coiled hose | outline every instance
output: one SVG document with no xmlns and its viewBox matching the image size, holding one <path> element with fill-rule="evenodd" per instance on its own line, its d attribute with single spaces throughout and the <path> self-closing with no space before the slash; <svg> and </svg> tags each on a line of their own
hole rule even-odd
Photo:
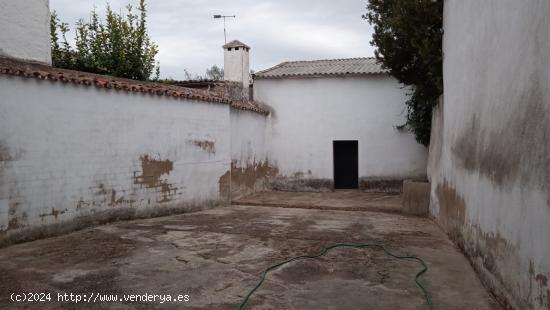
<svg viewBox="0 0 550 310">
<path fill-rule="evenodd" d="M 264 270 L 261 275 L 260 280 L 253 289 L 249 291 L 242 301 L 237 305 L 237 310 L 242 310 L 249 299 L 259 288 L 265 280 L 267 273 L 281 266 L 296 260 L 307 259 L 315 259 L 325 255 L 331 250 L 339 247 L 358 248 L 378 248 L 384 251 L 385 254 L 394 258 L 401 260 L 414 260 L 420 263 L 423 268 L 415 275 L 415 282 L 422 292 L 427 304 L 429 310 L 434 310 L 431 298 L 428 291 L 424 285 L 420 283 L 419 278 L 421 275 L 428 271 L 428 268 L 424 261 L 420 258 L 415 256 L 405 256 L 397 255 L 387 250 L 383 245 L 377 244 L 364 244 L 342 243 L 337 243 L 326 248 L 316 255 L 305 255 L 297 256 L 271 266 Z"/>
</svg>

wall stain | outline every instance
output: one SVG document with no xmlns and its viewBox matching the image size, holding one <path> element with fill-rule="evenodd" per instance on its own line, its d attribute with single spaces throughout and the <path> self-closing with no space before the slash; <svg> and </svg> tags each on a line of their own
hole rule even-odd
<svg viewBox="0 0 550 310">
<path fill-rule="evenodd" d="M 57 220 L 59 215 L 66 213 L 68 210 L 66 209 L 62 210 L 58 210 L 54 208 L 52 208 L 50 213 L 45 213 L 38 215 L 43 219 L 48 216 L 52 216 Z"/>
<path fill-rule="evenodd" d="M 230 201 L 232 197 L 231 196 L 231 170 L 228 170 L 220 177 L 218 181 L 219 187 L 219 194 L 221 199 L 225 201 Z"/>
<path fill-rule="evenodd" d="M 539 284 L 539 291 L 538 296 L 534 300 L 538 300 L 539 305 L 541 308 L 546 304 L 547 309 L 550 309 L 550 290 L 547 288 L 548 284 L 548 277 L 545 275 L 541 274 L 537 274 L 535 277 L 535 281 Z"/>
<path fill-rule="evenodd" d="M 510 145 L 508 141 L 494 137 L 488 138 L 482 137 L 480 133 L 484 133 L 480 128 L 478 117 L 474 115 L 468 128 L 464 135 L 459 138 L 456 144 L 452 149 L 453 153 L 458 157 L 459 161 L 466 170 L 479 172 L 498 185 L 503 185 L 507 180 L 511 180 L 516 176 L 520 158 L 520 150 L 515 149 L 515 147 Z"/>
<path fill-rule="evenodd" d="M 0 140 L 0 168 L 2 168 L 2 164 L 9 161 L 16 161 L 22 158 L 24 153 L 25 153 L 24 150 L 20 149 L 10 149 L 3 140 Z"/>
<path fill-rule="evenodd" d="M 166 180 L 161 179 L 161 176 L 169 174 L 173 169 L 173 162 L 169 160 L 159 160 L 151 158 L 149 155 L 144 155 L 140 157 L 142 170 L 141 175 L 137 175 L 138 171 L 134 172 L 134 184 L 142 186 L 146 188 L 157 188 L 161 196 L 161 199 L 156 201 L 160 203 L 171 201 L 177 190 L 177 187 L 175 187 Z"/>
<path fill-rule="evenodd" d="M 465 212 L 466 208 L 464 200 L 456 191 L 455 189 L 446 182 L 442 184 L 438 184 L 436 188 L 436 194 L 438 198 L 440 208 L 439 215 L 440 222 L 452 239 L 458 243 L 459 247 L 464 248 L 464 240 L 462 236 L 461 230 L 465 222 Z"/>
<path fill-rule="evenodd" d="M 278 175 L 278 168 L 274 166 L 267 160 L 264 161 L 254 162 L 243 167 L 239 166 L 238 161 L 232 161 L 231 166 L 231 170 L 222 175 L 218 181 L 220 196 L 224 199 L 230 199 L 259 190 L 263 189 L 267 183 L 267 179 Z"/>
<path fill-rule="evenodd" d="M 22 228 L 26 226 L 22 223 L 26 218 L 26 213 L 22 214 L 21 218 L 17 217 L 17 212 L 18 206 L 21 204 L 17 201 L 10 201 L 8 209 L 8 225 L 6 230 L 7 230 L 17 229 Z"/>
<path fill-rule="evenodd" d="M 476 225 L 466 226 L 461 230 L 456 229 L 448 233 L 451 238 L 458 238 L 459 241 L 455 241 L 466 256 L 471 261 L 472 265 L 484 283 L 493 294 L 498 301 L 503 305 L 505 309 L 513 309 L 519 307 L 519 309 L 530 308 L 530 302 L 528 298 L 519 301 L 519 305 L 512 306 L 509 299 L 510 293 L 515 291 L 519 288 L 513 286 L 512 278 L 521 271 L 521 265 L 518 254 L 518 249 L 509 243 L 509 241 L 497 233 L 489 233 L 482 231 L 480 227 Z M 525 288 L 526 290 L 531 291 L 531 288 Z"/>
<path fill-rule="evenodd" d="M 550 209 L 550 168 L 550 142 L 550 111 L 548 107 L 548 95 L 542 82 L 543 67 L 539 66 L 532 72 L 530 77 L 521 83 L 522 90 L 509 95 L 504 102 L 485 102 L 497 98 L 490 96 L 478 98 L 485 107 L 495 108 L 505 106 L 510 109 L 490 110 L 479 108 L 469 121 L 468 125 L 453 144 L 451 152 L 459 167 L 471 173 L 481 175 L 492 183 L 497 191 L 507 192 L 518 186 L 522 195 L 536 191 L 542 193 L 546 199 L 546 207 Z M 476 227 L 463 223 L 462 212 L 464 201 L 457 195 L 448 194 L 446 200 L 440 196 L 445 196 L 447 184 L 435 189 L 440 201 L 440 211 L 439 220 L 453 239 L 458 239 L 458 243 L 477 268 L 484 281 L 500 299 L 515 303 L 515 307 L 522 309 L 544 308 L 550 310 L 550 291 L 546 274 L 536 274 L 532 261 L 528 266 L 522 261 L 519 248 L 513 244 L 514 240 L 507 240 L 498 234 L 486 234 Z M 513 207 L 520 208 L 522 213 L 529 213 L 534 206 L 529 204 L 524 204 Z M 529 267 L 529 282 L 523 280 L 520 275 L 525 268 Z M 488 115 L 483 113 L 493 113 L 496 115 Z"/>
<path fill-rule="evenodd" d="M 332 179 L 317 178 L 305 177 L 296 177 L 278 176 L 270 180 L 269 186 L 271 190 L 292 191 L 322 192 L 332 191 L 334 184 Z"/>
<path fill-rule="evenodd" d="M 90 203 L 87 202 L 83 200 L 83 197 L 80 197 L 79 201 L 77 202 L 76 209 L 78 210 L 82 209 L 82 207 L 86 206 L 90 206 Z"/>
<path fill-rule="evenodd" d="M 522 187 L 537 189 L 547 194 L 547 205 L 550 209 L 550 170 L 542 167 L 550 167 L 550 144 L 544 142 L 550 140 L 550 113 L 544 100 L 543 89 L 536 72 L 534 72 L 528 87 L 515 98 L 511 98 L 510 106 L 517 107 L 516 111 L 510 115 L 509 120 L 503 121 L 500 129 L 487 130 L 477 114 L 473 116 L 467 129 L 458 139 L 452 149 L 453 153 L 464 168 L 469 171 L 478 172 L 486 177 L 499 187 L 505 187 L 519 180 Z"/>
<path fill-rule="evenodd" d="M 436 192 L 440 208 L 438 220 L 449 236 L 466 255 L 484 282 L 503 305 L 507 305 L 510 309 L 517 307 L 521 309 L 529 309 L 534 308 L 533 303 L 538 303 L 540 307 L 550 307 L 550 299 L 548 285 L 548 277 L 543 274 L 535 274 L 535 266 L 531 260 L 528 267 L 530 283 L 536 283 L 537 288 L 530 285 L 522 289 L 527 292 L 514 301 L 518 303 L 515 307 L 510 305 L 509 295 L 519 290 L 514 285 L 516 275 L 522 271 L 521 261 L 519 257 L 519 249 L 498 233 L 488 233 L 484 231 L 477 225 L 465 225 L 465 201 L 452 186 L 446 182 L 437 185 Z"/>
<path fill-rule="evenodd" d="M 190 143 L 200 148 L 205 151 L 209 154 L 216 154 L 215 143 L 214 141 L 204 140 L 189 140 L 189 144 Z"/>
<path fill-rule="evenodd" d="M 495 281 L 507 288 L 507 281 L 505 280 L 506 272 L 500 269 L 499 263 L 503 262 L 508 255 L 516 255 L 506 239 L 502 238 L 499 234 L 487 233 L 483 231 L 477 226 L 469 226 L 465 225 L 466 219 L 466 206 L 463 198 L 449 183 L 445 182 L 436 186 L 436 194 L 439 201 L 439 222 L 450 237 L 457 245 L 474 263 L 478 262 L 477 268 L 481 268 L 490 274 L 492 278 L 486 280 L 489 282 Z"/>
<path fill-rule="evenodd" d="M 13 160 L 13 158 L 10 153 L 7 147 L 1 143 L 0 144 L 0 162 L 4 161 L 8 161 Z"/>
<path fill-rule="evenodd" d="M 390 192 L 399 193 L 403 192 L 403 179 L 377 179 L 361 177 L 359 180 L 359 188 L 366 191 L 383 192 Z"/>
<path fill-rule="evenodd" d="M 509 259 L 517 257 L 517 250 L 509 244 L 508 240 L 504 239 L 497 233 L 489 233 L 483 232 L 480 228 L 476 226 L 473 231 L 475 237 L 478 241 L 475 247 L 471 248 L 467 248 L 467 252 L 473 257 L 477 257 L 481 260 L 483 267 L 495 277 L 500 284 L 509 289 L 514 289 L 508 286 L 509 281 L 506 278 L 510 276 L 510 271 L 502 267 L 503 262 Z M 519 270 L 519 265 L 516 266 Z"/>
<path fill-rule="evenodd" d="M 102 183 L 101 182 L 98 186 L 98 190 L 99 189 L 96 193 L 96 195 L 107 195 L 108 193 L 108 192 L 104 184 Z"/>
<path fill-rule="evenodd" d="M 17 217 L 13 217 L 9 219 L 8 224 L 7 230 L 18 229 L 18 228 L 22 228 L 25 226 L 20 223 L 19 224 L 19 219 Z"/>
<path fill-rule="evenodd" d="M 276 176 L 278 173 L 278 168 L 273 166 L 267 160 L 265 161 L 255 162 L 249 165 L 243 167 L 239 167 L 236 161 L 232 162 L 231 181 L 232 185 L 239 186 L 243 186 L 250 189 L 253 189 L 257 181 L 266 178 Z"/>
<path fill-rule="evenodd" d="M 545 275 L 541 274 L 537 274 L 535 278 L 536 280 L 540 285 L 542 287 L 544 286 L 545 288 L 548 284 L 548 279 Z"/>
<path fill-rule="evenodd" d="M 130 206 L 137 201 L 130 199 L 126 199 L 124 195 L 117 195 L 117 191 L 113 188 L 109 188 L 102 183 L 99 183 L 96 190 L 93 188 L 95 196 L 99 196 L 101 200 L 97 202 L 94 198 L 91 203 L 85 202 L 81 196 L 79 203 L 78 201 L 77 205 L 77 209 L 79 209 L 83 206 L 87 206 L 91 205 L 95 206 L 96 204 L 100 206 L 112 206 L 129 204 Z M 122 190 L 123 194 L 126 191 Z"/>
<path fill-rule="evenodd" d="M 1 175 L 3 170 L 8 161 L 13 161 L 14 159 L 9 150 L 8 147 L 3 144 L 1 140 L 0 143 L 0 177 Z"/>
<path fill-rule="evenodd" d="M 129 199 L 125 199 L 125 197 L 123 196 L 119 196 L 121 197 L 117 198 L 116 191 L 117 190 L 111 189 L 111 196 L 109 206 L 113 206 L 123 204 L 130 204 L 130 207 L 135 201 L 136 200 Z"/>
</svg>

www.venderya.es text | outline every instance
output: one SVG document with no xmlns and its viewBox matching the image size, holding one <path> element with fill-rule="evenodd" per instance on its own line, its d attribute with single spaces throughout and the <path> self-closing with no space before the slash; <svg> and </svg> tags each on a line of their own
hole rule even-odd
<svg viewBox="0 0 550 310">
<path fill-rule="evenodd" d="M 168 303 L 186 302 L 190 301 L 190 295 L 186 294 L 153 294 L 149 293 L 133 294 L 117 294 L 92 292 L 88 293 L 56 292 L 55 293 L 49 292 L 26 292 L 24 293 L 11 293 L 10 298 L 12 302 L 26 302 L 31 303 L 52 302 L 75 303 L 73 304 L 84 303 L 94 303 L 113 302 L 130 303 L 134 302 L 147 303 L 157 303 L 161 304 Z"/>
</svg>

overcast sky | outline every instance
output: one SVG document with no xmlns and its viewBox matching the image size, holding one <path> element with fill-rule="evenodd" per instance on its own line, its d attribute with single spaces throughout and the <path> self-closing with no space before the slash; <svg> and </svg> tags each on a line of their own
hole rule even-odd
<svg viewBox="0 0 550 310">
<path fill-rule="evenodd" d="M 223 67 L 223 51 L 221 47 L 224 43 L 222 20 L 212 18 L 212 14 L 237 15 L 236 19 L 227 19 L 228 42 L 237 39 L 251 46 L 251 70 L 259 71 L 287 60 L 306 60 L 332 58 L 364 57 L 373 55 L 373 48 L 369 43 L 372 33 L 372 27 L 360 16 L 365 12 L 366 0 L 279 0 L 275 1 L 247 0 L 147 0 L 149 36 L 160 46 L 157 58 L 160 62 L 161 77 L 180 79 L 184 79 L 184 68 L 193 73 L 204 75 L 205 69 L 215 64 Z M 89 12 L 95 6 L 100 16 L 104 15 L 106 0 L 50 0 L 50 10 L 56 10 L 61 20 L 70 24 L 73 32 L 75 22 L 80 18 L 89 19 Z M 136 5 L 137 0 L 109 0 L 111 7 L 116 11 L 128 4 Z"/>
</svg>

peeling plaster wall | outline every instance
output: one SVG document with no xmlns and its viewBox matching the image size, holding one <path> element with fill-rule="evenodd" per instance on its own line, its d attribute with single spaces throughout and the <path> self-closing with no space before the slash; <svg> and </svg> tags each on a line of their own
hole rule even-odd
<svg viewBox="0 0 550 310">
<path fill-rule="evenodd" d="M 516 1 L 512 0 L 446 0 L 444 12 L 444 101 L 435 109 L 430 150 L 429 174 L 432 186 L 430 212 L 468 256 L 484 282 L 500 299 L 516 309 L 550 309 L 550 138 L 550 38 L 550 2 L 545 0 Z"/>
<path fill-rule="evenodd" d="M 265 135 L 266 129 L 266 116 L 256 113 L 246 111 L 231 109 L 231 157 L 232 161 L 231 168 L 231 197 L 235 199 L 247 194 L 267 189 L 266 188 L 269 178 L 277 174 L 277 168 L 271 164 L 267 155 Z"/>
<path fill-rule="evenodd" d="M 384 76 L 287 79 L 258 79 L 254 81 L 255 99 L 271 108 L 271 114 L 268 118 L 267 135 L 267 152 L 271 163 L 278 168 L 281 178 L 275 186 L 287 186 L 298 189 L 320 189 L 333 187 L 333 140 L 359 140 L 359 176 L 362 181 L 413 178 L 426 178 L 427 149 L 416 142 L 411 133 L 397 130 L 394 126 L 405 124 L 406 115 L 405 106 L 406 92 L 396 80 L 388 76 Z"/>
<path fill-rule="evenodd" d="M 51 64 L 50 32 L 50 19 L 49 0 L 27 0 L 23 1 L 11 0 L 0 0 L 0 11 L 2 14 L 0 21 L 0 55 Z"/>
<path fill-rule="evenodd" d="M 219 179 L 229 170 L 231 158 L 229 133 L 230 129 L 229 106 L 225 104 L 205 103 L 143 94 L 132 93 L 8 76 L 0 76 L 0 202 L 0 243 L 8 240 L 31 239 L 105 221 L 189 211 L 229 202 L 219 187 Z"/>
</svg>

